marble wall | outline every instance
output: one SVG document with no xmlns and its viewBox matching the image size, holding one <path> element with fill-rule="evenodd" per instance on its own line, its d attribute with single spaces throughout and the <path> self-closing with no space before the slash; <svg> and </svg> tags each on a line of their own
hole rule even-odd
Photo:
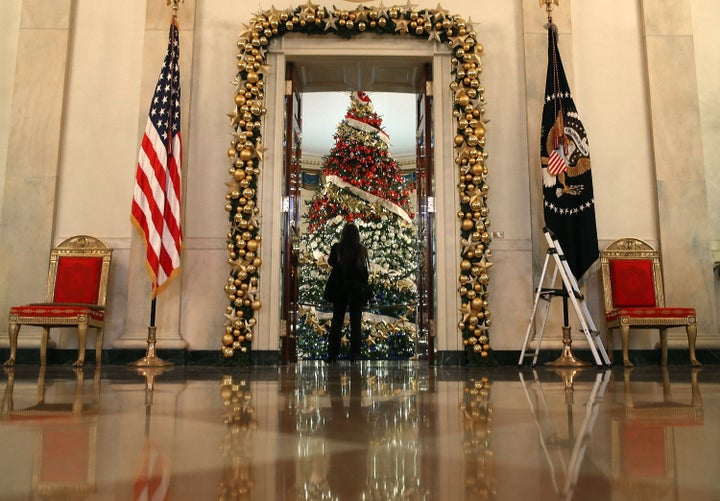
<svg viewBox="0 0 720 501">
<path fill-rule="evenodd" d="M 110 0 L 18 0 L 0 5 L 2 27 L 0 95 L 0 272 L 0 312 L 13 304 L 42 299 L 49 247 L 74 233 L 91 233 L 115 248 L 105 347 L 144 347 L 149 313 L 149 287 L 141 242 L 129 223 L 130 200 L 139 145 L 152 92 L 165 51 L 170 10 L 163 1 L 132 2 L 120 9 Z M 559 46 L 579 112 L 590 138 L 600 247 L 622 236 L 638 236 L 661 248 L 665 259 L 666 287 L 669 301 L 699 309 L 699 346 L 720 346 L 711 247 L 719 241 L 716 152 L 720 132 L 717 110 L 717 32 L 711 20 L 720 14 L 712 0 L 615 2 L 610 9 L 604 3 L 562 0 L 553 17 L 560 30 Z M 547 46 L 544 11 L 535 0 L 508 2 L 447 0 L 442 7 L 471 19 L 485 48 L 482 78 L 487 100 L 491 230 L 504 234 L 492 243 L 495 264 L 491 270 L 492 343 L 496 350 L 520 350 L 531 310 L 533 289 L 545 256 L 539 183 L 538 143 Z M 222 289 L 227 275 L 225 192 L 229 120 L 234 88 L 236 37 L 255 12 L 234 0 L 184 1 L 178 13 L 180 22 L 185 190 L 185 250 L 182 274 L 158 300 L 159 347 L 213 350 L 219 348 L 226 299 Z M 458 242 L 448 228 L 456 228 L 456 189 L 448 148 L 440 146 L 436 161 L 441 167 L 437 178 L 440 267 L 446 280 L 438 288 L 438 349 L 460 350 L 456 285 Z M 279 178 L 277 169 L 266 168 L 263 180 L 263 302 L 255 349 L 278 349 L 280 276 L 279 261 Z M 587 278 L 586 292 L 593 317 L 602 318 L 601 284 L 596 273 Z M 554 305 L 545 340 L 551 345 L 559 344 L 561 314 Z M 267 105 L 275 110 L 263 136 L 281 129 L 281 94 Z M 634 337 L 634 348 L 653 347 L 655 336 Z M 338 8 L 353 9 L 358 4 L 340 0 Z M 670 341 L 682 345 L 684 334 L 678 331 Z M 271 68 L 270 79 L 283 80 L 277 68 Z M 280 165 L 270 150 L 266 165 Z M 299 4 L 283 1 L 274 3 L 280 9 Z M 71 336 L 65 336 L 60 346 L 73 346 Z M 5 327 L 0 323 L 0 342 L 6 342 Z M 439 119 L 440 133 L 450 122 Z"/>
</svg>

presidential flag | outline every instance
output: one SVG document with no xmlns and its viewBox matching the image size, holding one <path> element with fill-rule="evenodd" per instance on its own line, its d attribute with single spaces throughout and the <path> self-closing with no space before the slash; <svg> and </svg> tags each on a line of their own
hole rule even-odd
<svg viewBox="0 0 720 501">
<path fill-rule="evenodd" d="M 557 46 L 556 25 L 548 23 L 548 60 L 541 132 L 541 160 L 545 225 L 553 232 L 564 253 L 571 271 L 578 280 L 599 257 L 589 146 L 586 132 L 580 119 L 571 94 Z"/>
<path fill-rule="evenodd" d="M 179 36 L 177 23 L 174 18 L 170 27 L 168 47 L 152 100 L 139 154 L 131 213 L 131 221 L 144 239 L 146 246 L 146 265 L 152 281 L 152 299 L 157 296 L 179 272 L 182 243 L 181 214 L 181 182 L 182 150 L 180 124 Z"/>
</svg>

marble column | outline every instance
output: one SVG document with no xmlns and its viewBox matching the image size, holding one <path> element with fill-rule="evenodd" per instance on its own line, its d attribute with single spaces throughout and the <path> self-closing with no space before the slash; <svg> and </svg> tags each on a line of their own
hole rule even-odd
<svg viewBox="0 0 720 501">
<path fill-rule="evenodd" d="M 120 349 L 146 348 L 151 305 L 151 284 L 145 265 L 145 244 L 134 229 L 131 238 L 127 304 L 125 330 L 122 336 L 113 342 L 113 348 Z M 172 8 L 166 6 L 166 2 L 148 1 L 146 19 L 141 98 L 138 125 L 138 148 L 144 131 L 151 100 L 167 47 Z M 186 0 L 179 5 L 177 13 L 180 30 L 180 60 L 183 155 L 183 172 L 185 174 L 189 148 L 189 114 L 192 89 L 192 72 L 196 1 Z M 157 298 L 155 319 L 158 356 L 162 358 L 161 349 L 185 349 L 188 344 L 181 336 L 181 301 L 183 276 L 181 272 Z M 183 192 L 187 189 L 184 183 Z"/>
<path fill-rule="evenodd" d="M 667 305 L 690 306 L 697 308 L 698 322 L 698 347 L 720 346 L 715 310 L 714 278 L 709 228 L 707 188 L 702 144 L 700 111 L 691 14 L 691 0 L 643 0 L 641 18 L 643 23 L 655 170 L 657 188 L 659 249 L 662 257 L 666 300 Z M 670 333 L 670 344 L 687 346 L 684 332 L 674 328 Z"/>
<path fill-rule="evenodd" d="M 0 225 L 0 275 L 3 279 L 0 288 L 0 312 L 6 313 L 12 305 L 45 300 L 49 254 L 53 241 L 57 186 L 59 175 L 64 105 L 66 96 L 66 76 L 72 30 L 73 2 L 69 0 L 24 0 L 22 4 L 11 112 L 10 111 L 6 174 Z M 20 346 L 39 346 L 39 331 L 26 327 L 21 330 Z M 1 335 L 0 341 L 7 346 L 7 335 Z M 1 332 L 7 333 L 6 323 Z"/>
</svg>

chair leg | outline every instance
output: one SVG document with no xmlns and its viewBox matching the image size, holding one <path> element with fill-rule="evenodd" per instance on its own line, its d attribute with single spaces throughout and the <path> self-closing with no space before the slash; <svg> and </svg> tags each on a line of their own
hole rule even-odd
<svg viewBox="0 0 720 501">
<path fill-rule="evenodd" d="M 668 358 L 668 347 L 667 328 L 660 328 L 659 330 L 661 353 L 661 366 L 667 366 Z"/>
<path fill-rule="evenodd" d="M 697 359 L 695 349 L 697 333 L 697 327 L 695 323 L 691 323 L 686 326 L 686 330 L 687 334 L 689 349 L 690 359 L 692 366 L 697 367 L 703 366 Z"/>
<path fill-rule="evenodd" d="M 4 366 L 9 367 L 13 367 L 16 360 L 17 344 L 20 325 L 15 322 L 9 322 L 9 327 L 8 331 L 10 348 L 10 354 L 8 360 L 4 364 Z"/>
<path fill-rule="evenodd" d="M 84 363 L 86 347 L 86 343 L 88 330 L 88 326 L 87 321 L 82 321 L 78 323 L 78 342 L 79 346 L 78 351 L 78 358 L 73 365 L 75 367 L 82 367 Z"/>
<path fill-rule="evenodd" d="M 623 362 L 625 367 L 632 367 L 633 365 L 629 358 L 629 333 L 630 329 L 629 325 L 624 325 L 623 323 L 620 327 L 622 342 Z"/>
<path fill-rule="evenodd" d="M 47 358 L 47 346 L 49 337 L 49 333 L 50 327 L 44 326 L 46 327 L 42 327 L 41 341 L 40 346 L 40 356 L 41 366 L 45 366 Z"/>
<path fill-rule="evenodd" d="M 98 327 L 96 334 L 96 344 L 95 348 L 96 354 L 96 366 L 101 365 L 102 359 L 103 340 L 104 334 L 104 330 L 102 327 Z"/>
</svg>

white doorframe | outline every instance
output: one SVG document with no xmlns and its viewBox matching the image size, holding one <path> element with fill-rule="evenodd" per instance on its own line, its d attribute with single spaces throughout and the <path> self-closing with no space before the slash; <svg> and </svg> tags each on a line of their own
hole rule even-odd
<svg viewBox="0 0 720 501">
<path fill-rule="evenodd" d="M 415 57 L 433 61 L 435 195 L 436 273 L 436 333 L 435 348 L 439 351 L 463 350 L 461 335 L 457 328 L 459 301 L 457 290 L 457 276 L 459 272 L 459 228 L 456 215 L 459 208 L 456 170 L 453 157 L 452 100 L 450 85 L 453 77 L 450 73 L 450 50 L 446 46 L 424 40 L 369 34 L 346 40 L 331 35 L 315 36 L 289 34 L 272 42 L 267 55 L 268 70 L 265 88 L 265 100 L 267 112 L 263 126 L 262 137 L 267 138 L 259 182 L 260 229 L 263 240 L 260 256 L 264 264 L 260 276 L 260 297 L 263 307 L 259 312 L 257 335 L 253 344 L 255 350 L 280 350 L 279 333 L 284 332 L 281 322 L 281 274 L 282 228 L 283 224 L 282 207 L 285 70 L 286 61 L 298 57 L 310 57 L 347 56 L 361 58 L 370 55 L 374 57 L 402 58 Z"/>
</svg>

